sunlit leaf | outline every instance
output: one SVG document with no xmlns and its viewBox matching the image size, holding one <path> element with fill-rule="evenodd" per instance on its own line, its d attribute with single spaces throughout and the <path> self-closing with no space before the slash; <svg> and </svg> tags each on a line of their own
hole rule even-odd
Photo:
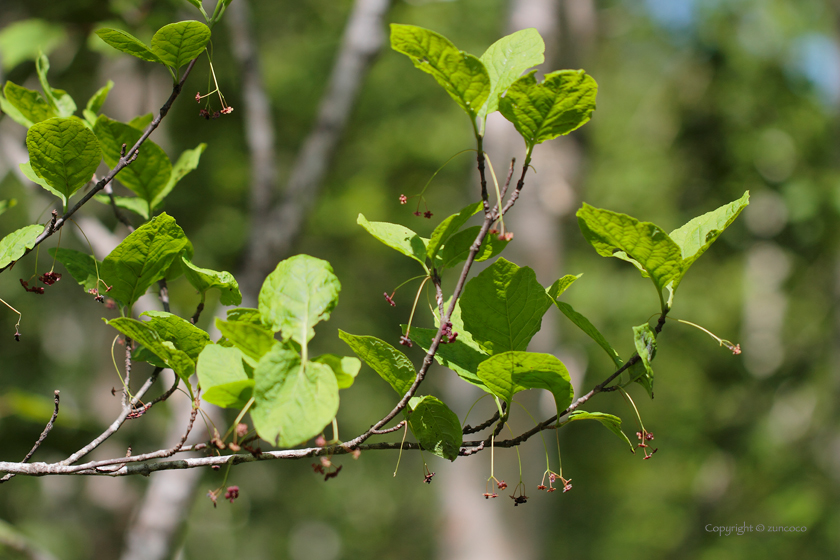
<svg viewBox="0 0 840 560">
<path fill-rule="evenodd" d="M 479 114 L 480 118 L 496 111 L 499 104 L 499 98 L 518 77 L 526 70 L 544 62 L 544 56 L 545 44 L 538 31 L 532 27 L 515 32 L 500 39 L 490 46 L 480 58 L 488 72 L 490 78 L 491 90 L 486 103 Z"/>
<path fill-rule="evenodd" d="M 413 409 L 409 417 L 409 424 L 412 431 L 424 449 L 436 455 L 453 461 L 457 458 L 463 438 L 460 422 L 456 414 L 441 401 L 433 396 L 425 396 L 413 401 Z"/>
<path fill-rule="evenodd" d="M 389 344 L 377 338 L 370 336 L 356 336 L 339 330 L 339 337 L 350 346 L 354 353 L 394 388 L 397 393 L 401 396 L 407 392 L 415 381 L 416 373 L 413 364 L 403 353 Z"/>
</svg>

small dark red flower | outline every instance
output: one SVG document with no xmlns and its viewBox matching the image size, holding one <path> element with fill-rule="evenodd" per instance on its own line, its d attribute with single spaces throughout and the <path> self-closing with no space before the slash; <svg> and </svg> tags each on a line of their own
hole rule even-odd
<svg viewBox="0 0 840 560">
<path fill-rule="evenodd" d="M 233 112 L 233 107 L 229 106 L 227 106 L 221 110 L 221 114 L 229 114 Z"/>
<path fill-rule="evenodd" d="M 420 215 L 421 217 L 421 212 L 418 210 L 413 213 L 414 215 L 419 217 Z"/>
<path fill-rule="evenodd" d="M 44 294 L 44 288 L 35 286 L 31 287 L 29 286 L 28 282 L 23 280 L 24 279 L 20 279 L 21 284 L 27 292 L 37 293 L 38 294 Z"/>
<path fill-rule="evenodd" d="M 500 490 L 503 490 L 507 488 L 509 486 L 504 481 L 501 481 L 497 482 L 497 485 Z"/>
<path fill-rule="evenodd" d="M 423 215 L 424 215 L 425 218 L 430 219 L 433 215 L 433 213 L 432 212 L 427 210 L 428 211 L 425 211 Z"/>
<path fill-rule="evenodd" d="M 401 336 L 400 339 L 400 344 L 409 347 L 409 348 L 413 346 L 413 344 L 411 340 L 410 340 L 408 336 Z"/>
<path fill-rule="evenodd" d="M 433 476 L 434 478 L 435 472 L 428 472 L 424 477 L 424 481 L 426 484 L 430 484 L 432 481 Z"/>
<path fill-rule="evenodd" d="M 386 291 L 385 293 L 383 293 L 383 294 L 387 302 L 393 307 L 397 306 L 396 305 L 391 294 L 391 296 L 389 296 Z"/>
<path fill-rule="evenodd" d="M 401 194 L 399 198 L 400 204 L 402 204 L 403 205 L 407 203 L 408 199 L 405 194 Z"/>
<path fill-rule="evenodd" d="M 231 486 L 227 488 L 225 495 L 225 499 L 226 499 L 233 503 L 235 499 L 239 497 L 239 486 Z"/>
<path fill-rule="evenodd" d="M 195 98 L 196 102 L 200 103 L 201 99 L 201 97 L 200 92 L 197 92 Z"/>
<path fill-rule="evenodd" d="M 199 112 L 199 116 L 204 118 L 207 120 L 211 119 L 210 118 L 210 114 L 209 111 L 205 109 L 201 109 Z"/>
</svg>

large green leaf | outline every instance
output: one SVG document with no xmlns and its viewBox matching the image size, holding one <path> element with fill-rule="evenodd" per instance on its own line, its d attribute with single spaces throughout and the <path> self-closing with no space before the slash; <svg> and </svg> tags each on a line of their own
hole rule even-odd
<svg viewBox="0 0 840 560">
<path fill-rule="evenodd" d="M 505 352 L 490 357 L 478 366 L 478 376 L 492 392 L 510 406 L 513 396 L 522 390 L 539 388 L 549 390 L 554 397 L 558 413 L 566 409 L 575 397 L 568 371 L 562 362 L 553 355 L 548 354 L 521 352 Z"/>
<path fill-rule="evenodd" d="M 32 182 L 39 185 L 46 190 L 64 201 L 66 200 L 64 195 L 58 190 L 54 188 L 44 179 L 38 176 L 32 168 L 29 162 L 19 164 L 20 171 Z"/>
<path fill-rule="evenodd" d="M 102 158 L 99 142 L 93 133 L 77 118 L 52 118 L 35 124 L 29 128 L 26 138 L 26 143 L 30 158 L 30 164 L 35 173 L 63 196 L 64 202 L 91 179 Z"/>
<path fill-rule="evenodd" d="M 108 28 L 101 28 L 95 32 L 102 40 L 112 47 L 120 51 L 150 62 L 162 63 L 164 62 L 141 41 L 129 33 L 121 30 Z"/>
<path fill-rule="evenodd" d="M 513 123 L 529 148 L 548 140 L 567 134 L 588 122 L 595 107 L 597 91 L 597 85 L 594 79 L 582 70 L 563 70 L 546 74 L 543 83 L 536 82 L 534 70 L 520 78 L 510 85 L 505 95 L 499 102 L 499 110 L 506 119 Z"/>
<path fill-rule="evenodd" d="M 86 291 L 93 289 L 97 289 L 97 261 L 92 255 L 74 250 L 62 248 L 50 248 L 48 252 L 52 256 L 66 268 L 76 282 L 80 284 Z"/>
<path fill-rule="evenodd" d="M 40 93 L 17 85 L 11 82 L 7 81 L 4 87 L 3 91 L 6 101 L 14 107 L 17 111 L 25 120 L 24 126 L 29 127 L 34 124 L 57 116 L 56 113 Z"/>
<path fill-rule="evenodd" d="M 458 416 L 441 401 L 433 396 L 425 396 L 413 401 L 413 409 L 409 417 L 409 424 L 412 431 L 424 449 L 436 455 L 453 461 L 457 458 L 463 439 L 463 433 Z"/>
<path fill-rule="evenodd" d="M 168 182 L 164 188 L 157 193 L 151 203 L 152 209 L 156 208 L 162 203 L 164 199 L 174 188 L 180 180 L 193 170 L 197 168 L 201 155 L 208 145 L 201 143 L 196 148 L 183 151 L 174 165 Z M 139 128 L 144 131 L 145 126 Z"/>
<path fill-rule="evenodd" d="M 251 359 L 254 365 L 275 345 L 276 341 L 270 331 L 264 326 L 245 321 L 224 321 L 217 318 L 215 324 L 224 337 L 242 351 L 245 356 Z"/>
<path fill-rule="evenodd" d="M 641 222 L 630 216 L 606 210 L 595 208 L 585 203 L 577 213 L 579 224 L 584 236 L 602 256 L 630 257 L 640 270 L 651 278 L 660 292 L 681 273 L 682 261 L 681 249 L 660 227 L 648 222 Z"/>
<path fill-rule="evenodd" d="M 140 315 L 149 317 L 148 325 L 157 332 L 161 339 L 172 342 L 177 348 L 185 353 L 195 362 L 202 351 L 211 342 L 208 334 L 188 321 L 172 313 L 161 311 L 146 311 Z"/>
<path fill-rule="evenodd" d="M 683 260 L 680 274 L 675 278 L 671 290 L 675 291 L 686 271 L 717 239 L 729 225 L 731 225 L 741 212 L 749 203 L 749 190 L 741 198 L 696 218 L 670 233 L 669 237 L 679 246 Z"/>
<path fill-rule="evenodd" d="M 436 353 L 435 358 L 438 363 L 452 370 L 460 377 L 466 381 L 486 391 L 491 392 L 478 377 L 476 372 L 480 363 L 487 359 L 489 355 L 482 351 L 475 342 L 470 343 L 462 339 L 468 332 L 461 330 L 452 329 L 460 335 L 455 341 L 445 344 L 440 344 Z M 410 332 L 410 339 L 418 345 L 427 352 L 436 333 L 436 329 L 413 327 Z"/>
<path fill-rule="evenodd" d="M 326 261 L 306 255 L 298 255 L 280 262 L 272 273 L 265 280 L 259 294 L 259 307 L 263 322 L 275 331 L 281 331 L 284 339 L 291 339 L 301 344 L 307 343 L 314 335 L 314 326 L 321 321 L 328 320 L 337 303 L 341 286 L 330 264 Z"/>
<path fill-rule="evenodd" d="M 211 37 L 211 30 L 204 24 L 197 21 L 183 21 L 176 23 L 168 24 L 157 31 L 151 41 L 151 51 L 165 64 L 173 68 L 177 69 L 201 54 Z"/>
<path fill-rule="evenodd" d="M 204 401 L 226 408 L 240 408 L 244 407 L 253 394 L 254 380 L 249 378 L 243 365 L 243 356 L 240 350 L 236 348 L 227 348 L 213 344 L 208 344 L 203 350 L 198 358 L 196 366 L 196 371 L 202 392 L 201 397 Z"/>
<path fill-rule="evenodd" d="M 656 352 L 656 340 L 654 332 L 647 323 L 639 326 L 633 327 L 635 348 L 641 359 L 639 363 L 635 364 L 629 371 L 630 379 L 634 380 L 644 387 L 652 400 L 654 396 L 653 389 L 653 384 L 654 378 L 651 363 L 655 356 Z"/>
<path fill-rule="evenodd" d="M 513 350 L 525 350 L 534 334 L 539 331 L 543 315 L 551 305 L 551 300 L 536 279 L 534 271 L 528 267 L 521 268 L 502 257 L 466 284 L 460 301 L 460 305 L 465 327 L 481 348 L 491 355 Z"/>
<path fill-rule="evenodd" d="M 137 159 L 121 170 L 117 177 L 120 182 L 147 202 L 152 210 L 152 204 L 169 183 L 172 172 L 171 162 L 162 149 L 152 141 L 146 140 L 140 149 Z M 123 143 L 129 151 L 144 133 L 127 124 L 110 119 L 104 115 L 99 115 L 94 130 L 101 143 L 105 161 L 112 169 L 119 163 Z"/>
<path fill-rule="evenodd" d="M 631 452 L 635 452 L 635 447 L 621 429 L 621 419 L 616 416 L 599 412 L 575 411 L 570 413 L 566 420 L 562 424 L 567 424 L 574 421 L 585 420 L 592 420 L 597 421 L 629 445 Z"/>
<path fill-rule="evenodd" d="M 491 90 L 486 103 L 479 114 L 480 118 L 492 113 L 498 109 L 500 97 L 517 78 L 527 69 L 540 64 L 544 62 L 545 43 L 537 30 L 533 28 L 521 30 L 500 39 L 491 45 L 480 58 L 486 69 L 490 78 Z"/>
<path fill-rule="evenodd" d="M 474 56 L 459 50 L 447 39 L 439 34 L 424 28 L 407 25 L 391 24 L 391 45 L 394 50 L 408 56 L 417 68 L 431 75 L 468 114 L 471 118 L 475 117 L 489 95 L 491 86 L 488 72 L 481 61 Z"/>
<path fill-rule="evenodd" d="M 238 284 L 234 277 L 229 273 L 224 271 L 220 272 L 207 269 L 200 268 L 191 263 L 185 256 L 181 256 L 184 274 L 188 281 L 199 293 L 203 294 L 212 288 L 217 288 L 221 291 L 220 302 L 223 305 L 240 305 L 242 298 Z"/>
<path fill-rule="evenodd" d="M 481 226 L 473 226 L 457 233 L 450 237 L 443 248 L 439 253 L 439 268 L 450 268 L 467 259 L 472 246 L 480 231 Z M 495 235 L 486 235 L 475 257 L 475 262 L 480 262 L 496 256 L 506 247 L 510 240 L 501 240 Z"/>
<path fill-rule="evenodd" d="M 101 278 L 112 287 L 109 295 L 124 305 L 132 305 L 151 285 L 162 277 L 174 259 L 177 258 L 188 242 L 182 230 L 171 216 L 163 213 L 130 234 L 104 259 L 101 271 Z"/>
<path fill-rule="evenodd" d="M 338 411 L 339 399 L 336 377 L 330 367 L 321 363 L 309 362 L 303 363 L 297 353 L 278 344 L 260 360 L 254 371 L 254 404 L 250 412 L 256 429 L 260 437 L 278 447 L 292 447 L 320 434 L 326 425 L 330 423 Z"/>
<path fill-rule="evenodd" d="M 44 230 L 44 226 L 37 224 L 33 224 L 17 230 L 4 237 L 0 242 L 0 268 L 3 268 L 22 257 L 26 250 L 32 248 L 36 239 Z"/>
<path fill-rule="evenodd" d="M 551 299 L 555 300 L 578 279 L 583 275 L 579 274 L 577 275 L 565 275 L 553 283 L 550 287 L 546 289 L 546 292 Z"/>
<path fill-rule="evenodd" d="M 427 252 L 426 242 L 413 231 L 401 225 L 384 222 L 369 222 L 362 214 L 358 214 L 357 223 L 360 225 L 374 237 L 386 245 L 416 260 L 426 269 L 425 260 Z"/>
<path fill-rule="evenodd" d="M 370 336 L 356 336 L 339 330 L 339 337 L 350 346 L 354 353 L 394 388 L 401 397 L 408 391 L 414 382 L 416 374 L 413 364 L 403 353 L 389 344 L 377 338 Z"/>
<path fill-rule="evenodd" d="M 120 317 L 109 321 L 104 319 L 105 322 L 123 334 L 136 341 L 159 358 L 189 385 L 189 377 L 193 374 L 195 366 L 194 361 L 184 352 L 176 348 L 172 342 L 163 339 L 149 323 L 126 317 Z"/>
<path fill-rule="evenodd" d="M 477 202 L 467 206 L 458 213 L 445 218 L 434 230 L 429 241 L 427 249 L 427 255 L 430 261 L 434 262 L 434 257 L 451 236 L 455 234 L 470 218 L 481 210 L 483 206 L 483 202 Z"/>
<path fill-rule="evenodd" d="M 352 385 L 361 367 L 361 362 L 358 358 L 348 357 L 343 357 L 332 354 L 324 354 L 312 360 L 313 362 L 322 363 L 330 367 L 335 375 L 339 389 L 347 389 Z"/>
<path fill-rule="evenodd" d="M 574 310 L 572 306 L 566 303 L 553 300 L 558 309 L 571 321 L 598 344 L 607 354 L 614 363 L 617 368 L 622 366 L 623 362 L 618 354 L 598 330 L 586 317 Z"/>
</svg>

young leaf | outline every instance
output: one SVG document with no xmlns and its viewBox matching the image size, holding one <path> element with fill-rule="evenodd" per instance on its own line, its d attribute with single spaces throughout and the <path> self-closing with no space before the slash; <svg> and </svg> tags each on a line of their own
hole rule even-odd
<svg viewBox="0 0 840 560">
<path fill-rule="evenodd" d="M 430 261 L 434 262 L 434 257 L 451 236 L 455 234 L 470 218 L 481 210 L 483 206 L 482 202 L 477 202 L 467 206 L 458 213 L 450 216 L 443 220 L 434 230 L 429 241 L 427 249 L 427 256 Z"/>
<path fill-rule="evenodd" d="M 75 281 L 83 287 L 87 291 L 93 289 L 97 289 L 97 261 L 92 255 L 69 249 L 61 248 L 50 248 L 48 252 L 52 256 L 66 268 Z"/>
<path fill-rule="evenodd" d="M 173 189 L 181 179 L 193 170 L 197 168 L 201 155 L 208 145 L 201 143 L 196 148 L 184 151 L 174 165 L 168 182 L 164 188 L 157 193 L 151 203 L 153 209 L 158 207 L 162 203 L 164 199 Z M 141 127 L 144 131 L 145 126 Z"/>
<path fill-rule="evenodd" d="M 403 353 L 389 344 L 377 338 L 370 336 L 356 336 L 339 330 L 339 337 L 350 346 L 354 353 L 394 388 L 401 397 L 408 391 L 414 382 L 416 373 L 412 363 Z"/>
<path fill-rule="evenodd" d="M 620 251 L 638 263 L 638 267 L 649 275 L 657 288 L 661 293 L 665 286 L 680 274 L 682 263 L 681 249 L 660 227 L 648 222 L 641 222 L 627 215 L 596 208 L 584 203 L 583 207 L 576 214 L 584 236 L 601 256 L 617 256 Z"/>
<path fill-rule="evenodd" d="M 33 224 L 17 230 L 5 236 L 0 242 L 0 269 L 6 266 L 22 257 L 26 250 L 32 248 L 36 239 L 44 230 L 44 226 L 37 224 Z"/>
<path fill-rule="evenodd" d="M 554 397 L 558 414 L 571 404 L 574 394 L 569 374 L 563 363 L 553 355 L 548 354 L 521 352 L 506 352 L 492 356 L 480 364 L 477 371 L 478 376 L 495 395 L 507 402 L 509 408 L 514 395 L 522 390 L 539 388 L 549 390 Z"/>
<path fill-rule="evenodd" d="M 643 386 L 652 400 L 654 396 L 653 391 L 653 371 L 651 366 L 651 362 L 655 356 L 656 352 L 656 341 L 654 332 L 647 323 L 639 326 L 633 327 L 635 348 L 641 358 L 641 362 L 630 369 L 630 379 L 636 381 Z"/>
<path fill-rule="evenodd" d="M 409 418 L 409 424 L 413 433 L 424 449 L 436 455 L 453 461 L 457 458 L 463 439 L 463 433 L 458 416 L 441 401 L 433 396 L 424 396 L 418 401 L 414 401 L 413 409 Z"/>
<path fill-rule="evenodd" d="M 606 352 L 617 368 L 622 366 L 623 362 L 618 354 L 606 340 L 596 327 L 595 328 L 586 317 L 574 310 L 572 306 L 566 303 L 553 300 L 554 303 L 562 313 L 592 339 Z"/>
<path fill-rule="evenodd" d="M 480 231 L 481 226 L 473 226 L 457 233 L 450 237 L 443 248 L 439 253 L 439 268 L 450 268 L 467 259 L 472 246 Z M 504 250 L 509 241 L 499 239 L 494 235 L 486 235 L 475 257 L 475 262 L 480 262 L 494 257 Z"/>
<path fill-rule="evenodd" d="M 138 197 L 130 197 L 114 196 L 114 203 L 117 207 L 128 210 L 142 216 L 145 220 L 149 220 L 149 204 L 144 200 Z M 109 195 L 103 194 L 98 194 L 93 197 L 96 201 L 109 206 L 111 205 L 111 200 Z"/>
<path fill-rule="evenodd" d="M 408 25 L 391 24 L 391 45 L 394 50 L 408 56 L 417 68 L 431 75 L 467 113 L 473 120 L 490 94 L 490 78 L 487 70 L 479 59 L 458 49 L 447 39 L 441 35 L 427 29 Z"/>
<path fill-rule="evenodd" d="M 528 267 L 521 268 L 503 258 L 499 259 L 466 284 L 460 303 L 464 325 L 481 348 L 491 355 L 513 350 L 525 350 L 533 335 L 540 329 L 542 317 L 552 303 L 544 288 L 537 282 L 535 272 Z"/>
<path fill-rule="evenodd" d="M 60 89 L 55 88 L 51 90 L 57 109 L 58 117 L 69 117 L 73 116 L 77 109 L 75 102 L 69 94 L 65 91 Z"/>
<path fill-rule="evenodd" d="M 139 152 L 137 159 L 119 173 L 118 178 L 120 182 L 148 203 L 153 210 L 153 202 L 168 184 L 172 173 L 172 165 L 165 153 L 159 146 L 150 140 L 146 140 Z M 113 168 L 119 163 L 123 143 L 129 151 L 141 136 L 142 132 L 126 124 L 110 119 L 104 115 L 99 115 L 94 130 L 102 146 L 102 150 L 106 163 Z"/>
<path fill-rule="evenodd" d="M 80 188 L 90 181 L 102 158 L 102 153 L 96 137 L 78 118 L 52 118 L 30 126 L 26 139 L 26 143 L 30 158 L 30 164 L 37 175 L 42 178 L 53 188 L 61 193 L 65 203 Z"/>
<path fill-rule="evenodd" d="M 206 25 L 197 21 L 184 21 L 176 23 L 168 24 L 157 31 L 151 41 L 151 50 L 160 61 L 176 70 L 202 53 L 211 36 L 211 31 Z"/>
<path fill-rule="evenodd" d="M 566 275 L 554 282 L 550 287 L 546 289 L 546 294 L 555 302 L 559 296 L 578 279 L 583 275 L 579 274 L 577 275 Z"/>
<path fill-rule="evenodd" d="M 61 199 L 66 204 L 66 197 L 58 190 L 49 185 L 47 181 L 37 175 L 32 168 L 29 162 L 19 164 L 20 171 L 32 182 L 39 185 L 46 190 Z"/>
<path fill-rule="evenodd" d="M 201 398 L 205 401 L 224 408 L 243 408 L 252 395 L 254 380 L 249 378 L 243 365 L 243 356 L 240 350 L 233 348 L 226 348 L 213 344 L 208 344 L 199 355 L 196 368 L 199 384 L 202 390 Z"/>
<path fill-rule="evenodd" d="M 544 56 L 545 44 L 538 31 L 533 28 L 521 30 L 500 39 L 490 46 L 480 58 L 486 69 L 490 78 L 491 86 L 491 91 L 486 103 L 479 114 L 479 119 L 498 110 L 499 98 L 518 77 L 526 70 L 544 62 Z"/>
<path fill-rule="evenodd" d="M 241 350 L 246 357 L 251 359 L 254 365 L 268 352 L 272 349 L 276 342 L 271 332 L 263 326 L 251 322 L 233 321 L 224 321 L 218 318 L 215 321 L 216 326 L 225 338 Z"/>
<path fill-rule="evenodd" d="M 582 70 L 563 70 L 546 74 L 543 83 L 537 83 L 533 71 L 518 79 L 507 89 L 507 93 L 499 102 L 499 109 L 503 116 L 512 123 L 523 138 L 529 149 L 543 142 L 571 132 L 589 121 L 591 114 L 594 110 L 597 92 L 597 85 L 594 79 Z"/>
<path fill-rule="evenodd" d="M 15 120 L 28 128 L 34 124 L 57 116 L 56 112 L 50 106 L 40 93 L 17 85 L 11 82 L 7 81 L 4 87 L 3 91 L 6 101 L 14 107 L 21 116 L 25 119 L 25 123 Z"/>
<path fill-rule="evenodd" d="M 101 28 L 95 32 L 102 40 L 112 47 L 122 52 L 150 62 L 163 63 L 157 55 L 153 52 L 141 41 L 129 33 L 121 30 L 108 28 Z"/>
<path fill-rule="evenodd" d="M 124 240 L 104 259 L 101 271 L 102 280 L 113 287 L 109 295 L 124 305 L 131 306 L 155 282 L 162 277 L 172 262 L 184 249 L 188 242 L 182 230 L 171 216 L 163 213 L 134 231 Z"/>
<path fill-rule="evenodd" d="M 164 340 L 148 323 L 127 317 L 120 317 L 109 321 L 103 319 L 108 325 L 141 344 L 148 350 L 157 356 L 189 385 L 189 377 L 193 374 L 195 365 L 193 360 L 184 352 L 176 348 L 172 342 Z"/>
<path fill-rule="evenodd" d="M 110 92 L 114 85 L 114 81 L 108 80 L 105 86 L 101 87 L 88 101 L 86 105 L 86 110 L 89 111 L 95 115 L 100 111 Z"/>
<path fill-rule="evenodd" d="M 711 245 L 736 218 L 749 203 L 749 190 L 742 197 L 715 210 L 693 219 L 681 227 L 671 232 L 668 236 L 680 247 L 683 260 L 681 273 L 675 278 L 671 290 L 675 291 L 686 271 Z"/>
<path fill-rule="evenodd" d="M 254 404 L 251 410 L 251 418 L 260 437 L 278 447 L 292 447 L 320 434 L 323 429 L 336 415 L 339 403 L 338 386 L 333 371 L 326 364 L 311 362 L 302 363 L 299 355 L 278 343 L 273 349 L 260 360 L 254 371 Z"/>
<path fill-rule="evenodd" d="M 330 264 L 326 261 L 306 255 L 298 255 L 280 262 L 272 273 L 265 280 L 259 294 L 259 307 L 263 322 L 276 332 L 281 331 L 284 339 L 291 339 L 300 344 L 305 344 L 314 337 L 314 326 L 319 322 L 328 320 L 337 303 L 341 286 Z"/>
<path fill-rule="evenodd" d="M 605 427 L 629 445 L 631 452 L 635 452 L 635 447 L 621 429 L 621 419 L 616 416 L 599 412 L 573 411 L 567 418 L 563 425 L 567 424 L 574 421 L 583 420 L 594 420 L 599 422 Z"/>
<path fill-rule="evenodd" d="M 427 246 L 425 241 L 413 231 L 401 225 L 384 222 L 370 222 L 360 213 L 357 219 L 357 224 L 359 224 L 375 238 L 384 244 L 412 258 L 418 262 L 423 266 L 424 270 L 428 270 L 425 263 L 427 251 Z"/>
<path fill-rule="evenodd" d="M 330 367 L 335 375 L 339 390 L 351 387 L 361 367 L 361 362 L 358 358 L 348 357 L 343 357 L 332 354 L 324 354 L 311 361 L 318 363 L 322 363 Z"/>
<path fill-rule="evenodd" d="M 185 353 L 195 362 L 202 351 L 211 342 L 208 334 L 188 321 L 176 315 L 161 311 L 146 311 L 140 315 L 151 318 L 147 323 L 163 340 L 172 342 L 177 348 Z"/>
<path fill-rule="evenodd" d="M 211 288 L 217 288 L 221 291 L 220 302 L 223 305 L 239 305 L 242 301 L 242 297 L 237 282 L 231 274 L 225 271 L 219 272 L 207 269 L 200 268 L 191 263 L 184 255 L 181 259 L 184 266 L 183 271 L 187 281 L 203 295 Z"/>
</svg>

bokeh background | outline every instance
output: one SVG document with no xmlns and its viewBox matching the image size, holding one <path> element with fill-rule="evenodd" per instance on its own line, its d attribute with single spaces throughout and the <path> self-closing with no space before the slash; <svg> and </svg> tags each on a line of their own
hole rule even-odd
<svg viewBox="0 0 840 560">
<path fill-rule="evenodd" d="M 18 477 L 0 487 L 0 556 L 11 559 L 202 558 L 378 559 L 553 558 L 825 559 L 840 555 L 840 446 L 838 396 L 840 261 L 837 243 L 840 183 L 837 137 L 840 103 L 840 4 L 832 0 L 404 0 L 379 3 L 382 20 L 430 27 L 477 56 L 503 33 L 538 26 L 548 43 L 546 70 L 582 67 L 599 82 L 598 108 L 590 123 L 572 135 L 536 148 L 535 169 L 510 221 L 516 237 L 504 256 L 535 271 L 545 286 L 564 274 L 586 273 L 563 297 L 593 322 L 626 358 L 632 351 L 632 331 L 658 310 L 656 294 L 628 263 L 598 257 L 580 234 L 573 214 L 582 202 L 627 213 L 670 230 L 751 190 L 752 205 L 693 268 L 681 286 L 672 315 L 694 322 L 743 347 L 736 357 L 698 330 L 670 321 L 661 335 L 653 402 L 636 386 L 631 391 L 660 452 L 645 462 L 598 425 L 574 424 L 559 435 L 564 474 L 574 480 L 572 492 L 547 494 L 535 490 L 545 464 L 543 443 L 535 437 L 520 449 L 528 503 L 516 509 L 507 497 L 484 501 L 489 453 L 450 463 L 425 456 L 435 480 L 423 485 L 423 459 L 415 452 L 405 453 L 395 478 L 396 453 L 367 451 L 359 459 L 341 458 L 341 476 L 324 483 L 306 461 L 253 464 L 233 468 L 226 483 L 239 485 L 241 498 L 214 508 L 205 493 L 223 484 L 224 472 L 202 472 L 175 484 L 187 497 L 151 514 L 175 513 L 163 556 L 142 545 L 138 556 L 126 543 L 137 533 L 152 483 L 142 478 Z M 304 144 L 318 129 L 318 107 L 342 48 L 345 28 L 363 0 L 233 1 L 229 20 L 214 28 L 213 63 L 222 91 L 235 112 L 216 120 L 202 120 L 190 91 L 208 92 L 209 64 L 201 58 L 180 98 L 154 139 L 172 156 L 206 141 L 202 164 L 168 197 L 165 208 L 191 237 L 197 265 L 247 275 L 246 261 L 263 228 L 286 229 L 260 209 L 282 205 Z M 330 261 L 343 285 L 341 303 L 315 339 L 318 351 L 348 354 L 335 329 L 396 341 L 409 313 L 412 287 L 400 290 L 392 309 L 381 296 L 418 272 L 413 262 L 377 243 L 355 224 L 357 215 L 404 224 L 427 236 L 439 219 L 478 198 L 472 154 L 459 155 L 438 174 L 425 195 L 433 220 L 415 217 L 397 197 L 416 194 L 449 157 L 473 146 L 468 119 L 435 82 L 386 43 L 358 72 L 361 82 L 324 171 L 293 211 L 284 254 L 307 253 Z M 35 460 L 60 460 L 110 424 L 119 406 L 109 331 L 99 318 L 110 315 L 67 277 L 40 296 L 23 292 L 18 281 L 51 266 L 45 250 L 0 276 L 0 297 L 23 313 L 22 342 L 13 342 L 14 312 L 0 313 L 0 456 L 18 461 L 35 441 L 52 409 L 52 391 L 61 389 L 62 414 Z M 116 82 L 103 112 L 122 121 L 156 109 L 170 93 L 170 78 L 164 69 L 111 51 L 91 32 L 100 26 L 123 27 L 146 41 L 164 23 L 201 17 L 183 0 L 93 0 L 45 3 L 4 0 L 0 16 L 1 79 L 38 88 L 32 57 L 39 47 L 51 57 L 50 83 L 68 91 L 80 105 L 110 78 Z M 26 155 L 22 126 L 0 116 L 0 198 L 18 200 L 0 219 L 0 236 L 45 217 L 56 204 L 16 172 Z M 604 353 L 552 308 L 531 348 L 554 352 L 569 365 L 577 390 L 588 390 L 611 372 Z M 341 436 L 359 433 L 392 407 L 394 394 L 365 366 L 352 389 L 342 392 Z M 158 448 L 183 421 L 183 396 L 121 430 L 96 457 Z M 89 203 L 79 221 L 98 252 L 126 234 L 107 207 Z M 488 125 L 488 151 L 497 171 L 525 153 L 508 126 L 495 118 Z M 477 396 L 440 367 L 432 372 L 427 390 L 449 402 L 462 418 Z M 619 414 L 632 438 L 636 428 L 632 409 L 614 392 L 591 400 L 587 409 Z M 807 526 L 807 532 L 717 535 L 708 526 Z M 198 299 L 183 279 L 170 285 L 174 311 L 189 317 Z M 519 477 L 515 451 L 498 451 L 495 473 L 513 486 Z M 522 399 L 534 416 L 549 417 L 549 407 L 535 394 Z M 274 165 L 261 180 L 252 162 L 261 149 Z M 87 247 L 74 230 L 65 227 L 61 246 Z M 268 205 L 251 202 L 259 184 L 268 185 Z M 485 401 L 469 417 L 475 423 L 493 411 Z M 214 296 L 199 325 L 212 328 Z M 549 432 L 546 446 L 556 471 L 556 446 Z M 519 410 L 513 428 L 527 428 L 530 420 Z M 269 133 L 248 142 L 254 129 Z M 252 111 L 261 98 L 268 111 Z"/>
</svg>

